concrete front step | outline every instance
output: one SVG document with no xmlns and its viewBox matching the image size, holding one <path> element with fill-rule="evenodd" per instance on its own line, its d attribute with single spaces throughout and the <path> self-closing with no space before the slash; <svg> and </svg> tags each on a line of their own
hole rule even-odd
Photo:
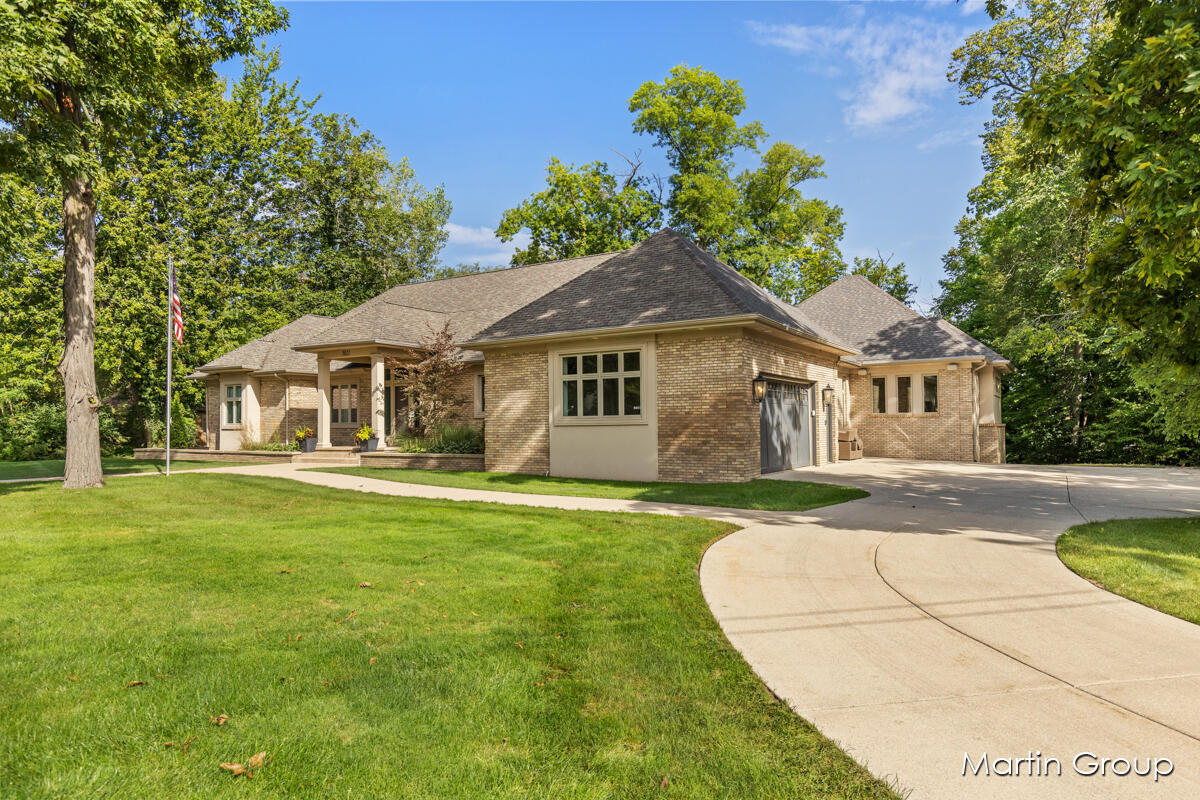
<svg viewBox="0 0 1200 800">
<path fill-rule="evenodd" d="M 298 465 L 347 466 L 358 466 L 360 462 L 359 453 L 348 449 L 342 450 L 324 450 L 311 453 L 302 453 L 293 457 L 292 463 Z"/>
</svg>

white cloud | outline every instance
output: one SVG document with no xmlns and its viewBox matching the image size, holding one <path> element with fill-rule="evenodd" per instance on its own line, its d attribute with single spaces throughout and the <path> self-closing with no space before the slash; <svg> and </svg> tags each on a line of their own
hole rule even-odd
<svg viewBox="0 0 1200 800">
<path fill-rule="evenodd" d="M 494 229 L 484 226 L 472 227 L 449 222 L 444 226 L 448 234 L 447 247 L 454 251 L 450 254 L 455 262 L 468 263 L 477 262 L 488 265 L 504 264 L 509 262 L 514 251 L 529 244 L 529 235 L 524 232 L 517 234 L 511 242 L 502 242 L 496 235 Z"/>
<path fill-rule="evenodd" d="M 917 144 L 917 149 L 922 152 L 929 152 L 946 148 L 979 143 L 979 134 L 975 131 L 964 129 L 938 131 Z"/>
<path fill-rule="evenodd" d="M 915 116 L 928 108 L 928 100 L 949 90 L 946 74 L 951 52 L 964 38 L 966 31 L 956 26 L 910 18 L 882 23 L 868 20 L 841 27 L 749 24 L 759 43 L 781 48 L 795 54 L 822 59 L 826 66 L 831 59 L 846 59 L 857 81 L 846 94 L 847 104 L 844 114 L 847 125 L 856 130 L 874 130 Z"/>
</svg>

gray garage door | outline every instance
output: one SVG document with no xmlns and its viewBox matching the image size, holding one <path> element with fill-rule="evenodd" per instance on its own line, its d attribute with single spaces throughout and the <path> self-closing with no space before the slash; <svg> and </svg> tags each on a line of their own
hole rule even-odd
<svg viewBox="0 0 1200 800">
<path fill-rule="evenodd" d="M 810 391 L 808 386 L 793 383 L 769 382 L 761 408 L 761 469 L 763 474 L 811 464 L 812 451 L 811 424 L 809 407 Z"/>
</svg>

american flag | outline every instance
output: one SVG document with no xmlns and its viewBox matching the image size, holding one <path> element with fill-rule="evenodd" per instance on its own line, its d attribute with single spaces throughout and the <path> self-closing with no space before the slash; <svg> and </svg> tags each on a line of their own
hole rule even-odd
<svg viewBox="0 0 1200 800">
<path fill-rule="evenodd" d="M 184 324 L 180 297 L 176 278 L 172 273 L 171 280 L 171 296 L 170 300 L 172 328 L 173 335 L 177 343 L 182 344 L 183 338 Z"/>
</svg>

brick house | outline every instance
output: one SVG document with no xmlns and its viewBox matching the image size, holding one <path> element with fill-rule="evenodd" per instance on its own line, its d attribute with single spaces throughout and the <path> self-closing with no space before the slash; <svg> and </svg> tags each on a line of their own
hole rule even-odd
<svg viewBox="0 0 1200 800">
<path fill-rule="evenodd" d="M 411 359 L 430 331 L 449 323 L 468 366 L 461 378 L 462 420 L 484 425 L 487 470 L 636 480 L 741 481 L 777 469 L 820 465 L 856 456 L 1003 462 L 1004 430 L 1000 414 L 1000 376 L 1009 362 L 949 323 L 920 315 L 859 276 L 845 277 L 795 307 L 779 300 L 670 229 L 623 251 L 398 286 L 334 319 L 310 314 L 202 366 L 195 376 L 206 383 L 205 437 L 210 449 L 236 450 L 246 442 L 289 438 L 293 429 L 306 424 L 318 433 L 318 448 L 350 445 L 354 428 L 365 422 L 387 435 L 403 428 L 408 403 L 385 361 Z"/>
</svg>

